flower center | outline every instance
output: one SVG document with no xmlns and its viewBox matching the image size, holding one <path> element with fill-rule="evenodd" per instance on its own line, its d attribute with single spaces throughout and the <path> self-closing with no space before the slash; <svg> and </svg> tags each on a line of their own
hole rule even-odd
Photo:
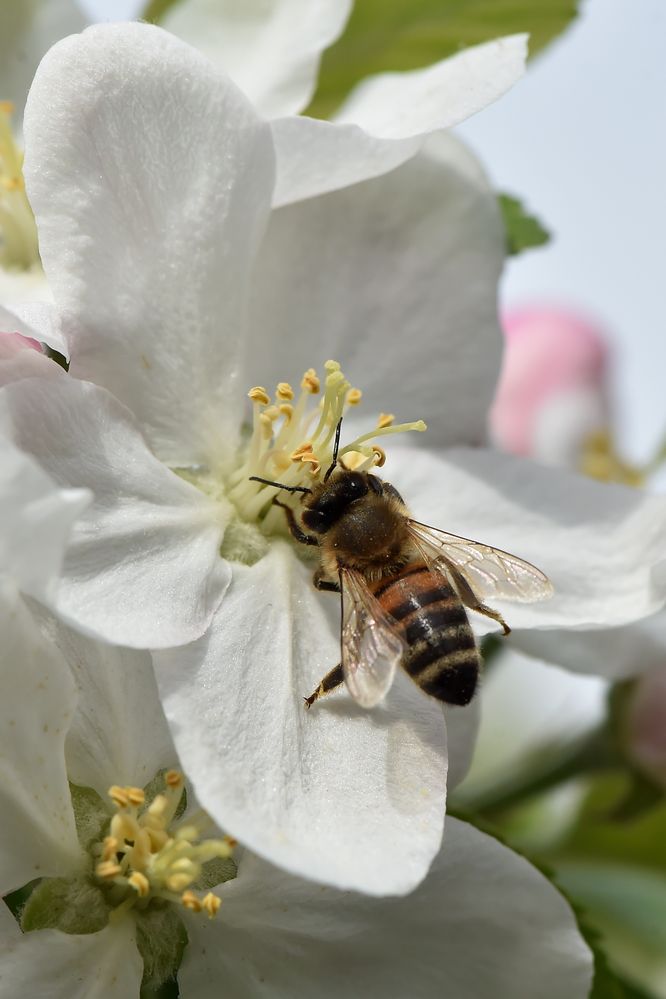
<svg viewBox="0 0 666 999">
<path fill-rule="evenodd" d="M 12 107 L 9 102 L 0 102 L 0 265 L 8 269 L 27 270 L 39 263 L 38 241 L 35 220 L 27 198 L 22 170 L 23 156 L 17 146 L 11 129 L 10 118 Z"/>
<path fill-rule="evenodd" d="M 191 911 L 214 917 L 221 904 L 219 897 L 210 892 L 203 895 L 192 889 L 201 881 L 206 863 L 216 860 L 228 860 L 232 855 L 234 841 L 228 837 L 209 839 L 201 838 L 211 822 L 203 812 L 179 822 L 175 819 L 184 788 L 182 775 L 176 771 L 168 771 L 165 776 L 165 789 L 145 807 L 145 793 L 141 788 L 112 786 L 108 793 L 116 808 L 110 824 L 109 834 L 92 851 L 96 861 L 94 873 L 113 907 L 112 918 L 122 912 L 137 905 L 144 907 L 156 898 L 182 905 Z"/>
<path fill-rule="evenodd" d="M 262 386 L 253 387 L 248 394 L 253 406 L 252 433 L 239 465 L 229 479 L 227 496 L 233 503 L 244 521 L 261 522 L 264 533 L 281 532 L 284 517 L 270 505 L 278 487 L 251 480 L 253 476 L 278 482 L 285 485 L 310 487 L 323 478 L 333 459 L 337 427 L 348 409 L 360 404 L 362 391 L 352 387 L 336 361 L 327 361 L 323 395 L 320 380 L 313 368 L 304 373 L 298 397 L 288 382 L 279 383 L 273 398 Z M 372 441 L 381 436 L 409 431 L 423 431 L 427 428 L 423 420 L 395 425 L 392 414 L 380 414 L 376 426 L 338 449 L 338 459 L 344 467 L 366 471 L 384 464 L 384 451 Z"/>
</svg>

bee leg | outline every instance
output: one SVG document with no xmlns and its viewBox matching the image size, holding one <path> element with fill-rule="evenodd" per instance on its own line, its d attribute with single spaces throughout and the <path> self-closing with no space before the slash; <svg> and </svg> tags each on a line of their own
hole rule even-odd
<svg viewBox="0 0 666 999">
<path fill-rule="evenodd" d="M 300 543 L 313 546 L 319 546 L 319 541 L 316 536 L 306 534 L 302 529 L 298 523 L 291 508 L 274 498 L 273 504 L 284 509 L 291 534 Z"/>
<path fill-rule="evenodd" d="M 450 571 L 453 576 L 457 591 L 464 605 L 468 608 L 474 611 L 490 618 L 498 622 L 502 627 L 504 636 L 511 634 L 511 629 L 499 612 L 492 609 L 478 599 L 467 581 L 461 574 L 449 566 Z"/>
<path fill-rule="evenodd" d="M 314 574 L 313 579 L 313 584 L 316 589 L 322 591 L 326 591 L 340 593 L 341 590 L 339 582 L 325 579 L 321 569 L 317 569 Z"/>
<path fill-rule="evenodd" d="M 316 700 L 342 684 L 344 680 L 341 663 L 328 672 L 313 693 L 308 697 L 304 699 L 306 709 L 309 709 Z"/>
</svg>

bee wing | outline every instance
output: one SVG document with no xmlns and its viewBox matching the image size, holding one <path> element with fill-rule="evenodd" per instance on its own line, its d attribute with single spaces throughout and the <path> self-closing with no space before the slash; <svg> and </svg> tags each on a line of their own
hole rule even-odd
<svg viewBox="0 0 666 999">
<path fill-rule="evenodd" d="M 396 632 L 396 624 L 393 618 L 384 611 L 380 604 L 368 588 L 363 577 L 357 572 L 344 569 L 340 573 L 342 597 L 341 650 L 342 669 L 347 687 L 354 700 L 366 708 L 373 707 L 383 699 L 392 684 L 396 669 L 405 649 L 404 642 Z"/>
<path fill-rule="evenodd" d="M 533 602 L 549 598 L 554 593 L 552 584 L 545 574 L 532 564 L 504 551 L 409 520 L 409 531 L 416 546 L 428 562 L 439 563 L 458 571 L 469 585 L 478 599 L 494 598 L 523 602 Z"/>
</svg>

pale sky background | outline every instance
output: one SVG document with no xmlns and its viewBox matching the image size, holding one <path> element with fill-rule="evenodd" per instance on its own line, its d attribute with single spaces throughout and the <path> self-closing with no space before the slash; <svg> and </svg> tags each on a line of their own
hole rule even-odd
<svg viewBox="0 0 666 999">
<path fill-rule="evenodd" d="M 635 457 L 647 455 L 666 431 L 666 136 L 666 0 L 585 0 L 579 20 L 529 68 L 527 77 L 505 98 L 458 129 L 479 154 L 499 189 L 519 195 L 542 219 L 555 237 L 546 248 L 523 254 L 509 265 L 503 289 L 506 304 L 558 303 L 576 307 L 601 321 L 615 349 L 614 383 L 619 431 L 626 450 Z M 85 5 L 100 17 L 129 17 L 138 8 L 135 0 L 90 0 Z"/>
</svg>

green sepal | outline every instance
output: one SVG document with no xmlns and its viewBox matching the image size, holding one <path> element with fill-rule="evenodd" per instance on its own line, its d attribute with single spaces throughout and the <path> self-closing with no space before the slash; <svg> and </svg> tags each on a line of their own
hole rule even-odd
<svg viewBox="0 0 666 999">
<path fill-rule="evenodd" d="M 106 834 L 110 821 L 110 809 L 98 793 L 92 788 L 76 785 L 70 782 L 69 786 L 78 839 L 81 846 L 86 853 L 90 853 L 92 846 L 101 842 Z"/>
<path fill-rule="evenodd" d="M 517 255 L 525 250 L 543 245 L 550 240 L 550 234 L 536 217 L 528 213 L 519 199 L 505 193 L 499 193 L 498 200 L 506 234 L 507 252 L 510 256 Z"/>
<path fill-rule="evenodd" d="M 49 878 L 43 880 L 32 892 L 21 913 L 21 926 L 24 932 L 49 928 L 72 934 L 87 934 L 97 932 L 104 928 L 108 923 L 110 908 L 101 889 L 86 876 L 71 879 Z"/>
<path fill-rule="evenodd" d="M 362 78 L 375 73 L 417 69 L 438 61 L 467 47 L 507 35 L 524 32 L 530 33 L 530 55 L 534 54 L 564 29 L 576 14 L 576 0 L 482 0 L 390 0 L 357 0 L 343 36 L 324 53 L 315 97 L 306 114 L 329 118 L 351 90 Z"/>
<path fill-rule="evenodd" d="M 188 935 L 183 921 L 172 903 L 166 902 L 162 905 L 154 902 L 146 910 L 135 910 L 137 947 L 144 961 L 144 970 L 141 989 L 155 990 L 175 976 L 180 965 L 188 942 Z"/>
<path fill-rule="evenodd" d="M 202 865 L 202 873 L 200 877 L 192 887 L 199 891 L 207 891 L 216 887 L 222 884 L 237 877 L 237 865 L 233 858 L 214 858 Z"/>
</svg>

